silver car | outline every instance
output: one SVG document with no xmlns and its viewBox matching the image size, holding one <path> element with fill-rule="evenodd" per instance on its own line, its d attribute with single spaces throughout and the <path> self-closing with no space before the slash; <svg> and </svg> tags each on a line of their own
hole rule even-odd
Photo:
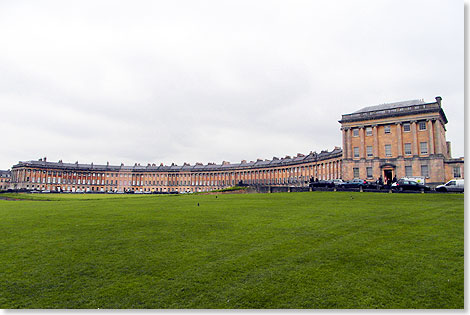
<svg viewBox="0 0 470 315">
<path fill-rule="evenodd" d="M 454 179 L 447 182 L 447 183 L 442 185 L 438 185 L 436 188 L 436 191 L 440 191 L 459 192 L 464 192 L 464 180 L 462 179 Z"/>
</svg>

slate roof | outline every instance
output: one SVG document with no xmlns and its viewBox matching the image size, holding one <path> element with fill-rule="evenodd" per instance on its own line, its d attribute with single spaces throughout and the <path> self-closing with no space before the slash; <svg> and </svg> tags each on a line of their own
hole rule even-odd
<svg viewBox="0 0 470 315">
<path fill-rule="evenodd" d="M 204 165 L 200 164 L 191 165 L 187 164 L 183 165 L 174 165 L 169 166 L 163 165 L 156 166 L 150 164 L 146 166 L 136 165 L 132 166 L 124 165 L 116 166 L 118 165 L 87 164 L 75 163 L 51 162 L 42 160 L 21 161 L 12 167 L 15 168 L 26 166 L 55 169 L 68 170 L 72 171 L 75 170 L 89 171 L 142 172 L 156 171 L 161 172 L 177 172 L 186 171 L 197 172 L 231 170 L 266 168 L 277 166 L 281 166 L 296 165 L 308 162 L 318 161 L 342 156 L 342 149 L 336 146 L 335 149 L 329 152 L 325 150 L 318 153 L 314 152 L 307 155 L 300 155 L 292 157 L 278 158 L 274 157 L 270 160 L 259 160 L 247 162 L 243 161 L 239 163 L 216 164 L 212 163 Z M 0 173 L 7 171 L 0 171 Z"/>
<path fill-rule="evenodd" d="M 417 100 L 419 99 L 415 100 L 410 100 L 384 104 L 376 105 L 365 107 L 357 111 L 353 112 L 353 114 L 374 111 L 382 110 L 391 109 L 416 105 L 426 104 L 423 100 Z"/>
<path fill-rule="evenodd" d="M 0 170 L 0 177 L 11 177 L 11 171 L 9 170 Z"/>
<path fill-rule="evenodd" d="M 444 112 L 441 106 L 442 97 L 436 97 L 436 102 L 427 103 L 423 100 L 410 100 L 365 107 L 352 113 L 342 115 L 342 118 L 339 123 L 363 121 L 394 117 L 398 117 L 410 115 L 421 114 L 438 113 L 442 119 L 444 125 L 448 122 Z"/>
</svg>

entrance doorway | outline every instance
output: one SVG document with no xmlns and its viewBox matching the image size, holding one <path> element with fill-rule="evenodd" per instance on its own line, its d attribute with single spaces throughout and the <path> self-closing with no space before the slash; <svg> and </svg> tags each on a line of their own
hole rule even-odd
<svg viewBox="0 0 470 315">
<path fill-rule="evenodd" d="M 392 182 L 393 176 L 393 169 L 385 169 L 383 170 L 384 174 L 384 183 L 387 184 Z"/>
</svg>

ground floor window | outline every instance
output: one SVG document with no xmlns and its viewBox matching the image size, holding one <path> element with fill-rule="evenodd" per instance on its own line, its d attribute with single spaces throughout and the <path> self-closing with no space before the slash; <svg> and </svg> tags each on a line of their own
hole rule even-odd
<svg viewBox="0 0 470 315">
<path fill-rule="evenodd" d="M 429 177 L 429 174 L 428 165 L 421 165 L 421 176 L 428 177 Z"/>
<path fill-rule="evenodd" d="M 372 167 L 366 167 L 367 178 L 372 178 Z"/>
<path fill-rule="evenodd" d="M 412 176 L 412 166 L 405 166 L 405 176 L 410 177 Z"/>
<path fill-rule="evenodd" d="M 359 178 L 359 168 L 355 167 L 353 169 L 353 177 L 355 178 Z"/>
<path fill-rule="evenodd" d="M 460 166 L 455 167 L 453 168 L 453 172 L 454 178 L 460 178 L 461 176 L 461 170 Z"/>
</svg>

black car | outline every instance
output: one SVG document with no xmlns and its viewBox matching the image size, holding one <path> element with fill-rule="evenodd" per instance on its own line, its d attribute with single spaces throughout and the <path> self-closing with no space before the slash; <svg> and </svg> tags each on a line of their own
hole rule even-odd
<svg viewBox="0 0 470 315">
<path fill-rule="evenodd" d="M 346 188 L 358 188 L 363 187 L 361 188 L 366 188 L 370 185 L 369 184 L 366 180 L 360 179 L 353 179 L 353 180 L 342 183 L 337 187 Z"/>
<path fill-rule="evenodd" d="M 313 181 L 309 183 L 309 186 L 312 187 L 328 187 L 330 188 L 335 186 L 336 185 L 332 182 L 334 181 L 326 180 L 320 180 L 316 181 Z"/>
<path fill-rule="evenodd" d="M 408 190 L 415 191 L 422 191 L 420 190 L 429 191 L 430 187 L 419 183 L 414 181 L 401 179 L 395 184 L 397 185 L 392 186 L 392 189 L 402 191 Z"/>
</svg>

